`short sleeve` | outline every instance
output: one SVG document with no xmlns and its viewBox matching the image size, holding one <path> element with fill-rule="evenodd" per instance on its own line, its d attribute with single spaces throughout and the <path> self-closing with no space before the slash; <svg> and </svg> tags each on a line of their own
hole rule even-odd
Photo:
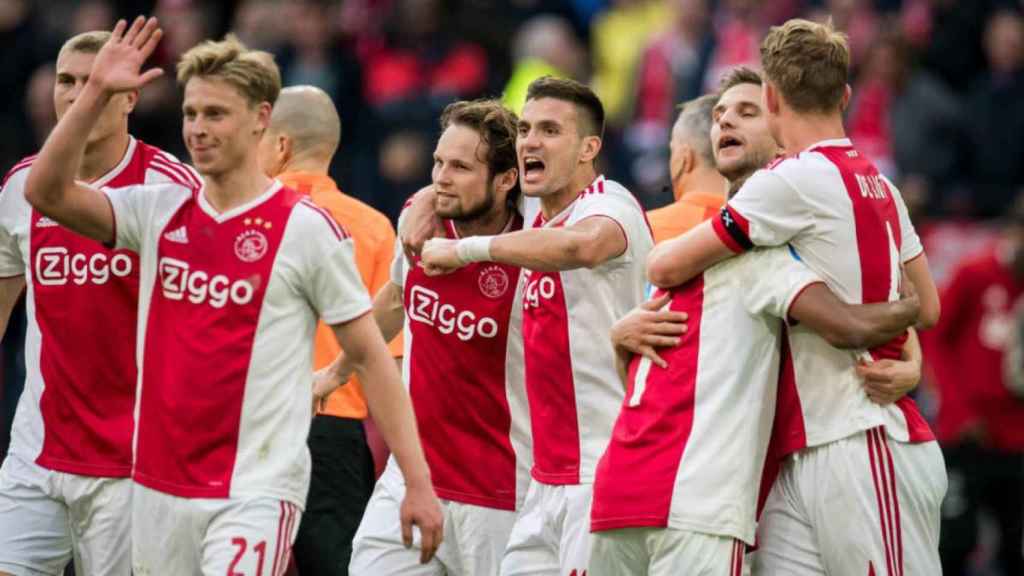
<svg viewBox="0 0 1024 576">
<path fill-rule="evenodd" d="M 724 244 L 738 254 L 757 246 L 779 246 L 788 242 L 798 234 L 811 226 L 813 222 L 809 207 L 796 189 L 784 178 L 772 170 L 759 170 L 747 180 L 741 188 L 712 220 L 714 229 Z"/>
<path fill-rule="evenodd" d="M 627 198 L 621 194 L 591 194 L 580 199 L 572 217 L 573 221 L 577 223 L 583 220 L 593 217 L 604 217 L 612 220 L 618 225 L 625 237 L 628 245 L 624 253 L 610 261 L 617 265 L 632 260 L 634 256 L 634 248 L 641 243 L 640 235 L 650 236 L 650 232 L 639 206 L 633 199 Z"/>
<path fill-rule="evenodd" d="M 401 240 L 396 239 L 393 247 L 390 264 L 390 281 L 400 287 L 404 286 L 406 270 L 406 260 Z M 399 219 L 399 228 L 401 228 L 402 219 L 404 216 L 404 210 Z"/>
<path fill-rule="evenodd" d="M 888 186 L 897 210 L 899 221 L 901 241 L 900 250 L 900 259 L 903 264 L 921 255 L 924 251 L 923 245 L 910 219 L 908 210 L 897 187 L 886 177 L 885 181 Z"/>
<path fill-rule="evenodd" d="M 757 250 L 749 254 L 739 277 L 743 287 L 744 303 L 749 312 L 756 315 L 768 315 L 784 319 L 788 317 L 790 307 L 802 291 L 809 286 L 824 281 L 801 261 L 795 251 L 788 246 Z"/>
<path fill-rule="evenodd" d="M 322 320 L 329 325 L 345 323 L 368 312 L 371 308 L 371 301 L 356 264 L 353 241 L 338 227 L 331 225 L 326 218 L 310 218 L 310 224 L 304 231 L 306 235 L 303 244 L 307 250 L 304 288 L 310 302 Z"/>
<path fill-rule="evenodd" d="M 0 277 L 11 277 L 25 274 L 25 267 L 15 230 L 19 220 L 28 221 L 30 212 L 21 187 L 14 184 L 24 179 L 10 179 L 0 192 Z"/>
<path fill-rule="evenodd" d="M 113 188 L 106 187 L 102 189 L 110 203 L 114 218 L 114 248 L 131 250 L 137 252 L 141 250 L 148 218 L 152 211 L 157 195 L 146 189 L 150 187 L 143 186 L 129 186 Z"/>
</svg>

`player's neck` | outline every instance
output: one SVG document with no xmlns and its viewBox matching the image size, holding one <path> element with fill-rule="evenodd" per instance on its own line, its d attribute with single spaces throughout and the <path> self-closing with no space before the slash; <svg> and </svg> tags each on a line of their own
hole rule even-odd
<svg viewBox="0 0 1024 576">
<path fill-rule="evenodd" d="M 242 205 L 258 197 L 265 192 L 270 185 L 272 180 L 260 171 L 256 165 L 255 158 L 236 169 L 219 174 L 204 174 L 203 192 L 208 202 L 217 212 L 222 213 Z"/>
<path fill-rule="evenodd" d="M 330 159 L 325 160 L 305 157 L 296 157 L 286 162 L 281 171 L 283 173 L 295 173 L 299 172 L 326 176 L 329 173 Z"/>
<path fill-rule="evenodd" d="M 92 182 L 107 174 L 117 166 L 124 157 L 130 142 L 130 138 L 127 132 L 120 132 L 87 145 L 76 175 L 76 179 L 86 182 Z"/>
<path fill-rule="evenodd" d="M 789 117 L 780 120 L 780 136 L 787 155 L 797 155 L 816 143 L 826 140 L 847 138 L 840 114 L 821 115 L 800 115 L 790 114 Z"/>
<path fill-rule="evenodd" d="M 597 173 L 592 163 L 578 166 L 573 175 L 568 185 L 555 193 L 541 197 L 541 208 L 545 220 L 549 220 L 560 213 L 576 199 L 580 193 L 596 179 Z"/>
<path fill-rule="evenodd" d="M 715 170 L 710 170 L 701 168 L 686 177 L 672 190 L 676 201 L 688 194 L 695 192 L 725 196 L 728 189 L 728 182 Z"/>
<path fill-rule="evenodd" d="M 480 236 L 495 235 L 501 233 L 507 226 L 512 214 L 511 210 L 507 203 L 503 203 L 501 207 L 496 207 L 481 217 L 466 221 L 454 221 L 455 228 L 460 238 L 464 238 L 472 236 Z"/>
</svg>

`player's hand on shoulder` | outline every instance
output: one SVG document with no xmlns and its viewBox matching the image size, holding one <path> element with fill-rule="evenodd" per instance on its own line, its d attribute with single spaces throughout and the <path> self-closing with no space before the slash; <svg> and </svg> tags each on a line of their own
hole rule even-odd
<svg viewBox="0 0 1024 576">
<path fill-rule="evenodd" d="M 687 313 L 669 310 L 668 305 L 672 297 L 668 292 L 639 305 L 614 324 L 610 334 L 613 344 L 618 349 L 649 358 L 657 366 L 666 368 L 667 364 L 657 352 L 656 348 L 675 346 L 681 342 L 681 337 L 687 330 L 686 322 L 688 318 Z"/>
<path fill-rule="evenodd" d="M 403 543 L 407 548 L 413 545 L 413 526 L 417 527 L 420 532 L 421 563 L 425 564 L 433 558 L 442 541 L 443 533 L 443 515 L 440 504 L 429 480 L 407 484 L 405 497 L 400 507 L 400 515 Z"/>
<path fill-rule="evenodd" d="M 919 363 L 911 361 L 883 359 L 875 362 L 859 364 L 856 369 L 858 373 L 864 380 L 865 391 L 871 401 L 881 405 L 892 404 L 916 388 L 921 378 L 921 368 Z"/>
<path fill-rule="evenodd" d="M 114 93 L 138 89 L 161 75 L 163 71 L 159 68 L 152 68 L 144 72 L 140 71 L 143 65 L 153 52 L 163 34 L 155 17 L 147 19 L 139 15 L 129 28 L 125 20 L 118 20 L 111 37 L 97 53 L 90 73 L 89 82 L 108 93 Z"/>
<path fill-rule="evenodd" d="M 433 185 L 428 185 L 415 193 L 409 200 L 399 223 L 398 236 L 406 256 L 410 260 L 420 254 L 427 240 L 443 235 L 444 231 L 443 224 L 434 211 L 434 204 L 436 196 Z"/>
<path fill-rule="evenodd" d="M 456 240 L 443 238 L 432 238 L 425 243 L 422 250 L 420 264 L 428 276 L 436 276 L 449 273 L 465 265 L 458 253 Z"/>
</svg>

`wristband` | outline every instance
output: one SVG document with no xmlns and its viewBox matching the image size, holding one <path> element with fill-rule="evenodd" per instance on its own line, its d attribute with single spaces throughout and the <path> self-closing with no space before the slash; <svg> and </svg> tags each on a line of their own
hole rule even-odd
<svg viewBox="0 0 1024 576">
<path fill-rule="evenodd" d="M 456 244 L 456 251 L 459 258 L 464 264 L 491 260 L 490 250 L 491 242 L 494 236 L 474 236 L 458 240 Z"/>
</svg>

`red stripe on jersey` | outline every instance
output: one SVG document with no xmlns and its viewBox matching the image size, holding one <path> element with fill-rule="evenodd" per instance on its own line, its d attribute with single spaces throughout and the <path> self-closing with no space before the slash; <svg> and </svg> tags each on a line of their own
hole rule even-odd
<svg viewBox="0 0 1024 576">
<path fill-rule="evenodd" d="M 781 337 L 781 344 L 780 369 L 776 410 L 770 445 L 774 446 L 775 457 L 780 458 L 807 447 L 806 430 L 801 403 L 797 386 L 792 353 L 789 343 L 788 330 L 784 325 Z M 772 452 L 770 448 L 768 458 L 772 459 Z M 761 495 L 767 498 L 767 491 Z"/>
<path fill-rule="evenodd" d="M 198 172 L 191 166 L 183 162 L 177 158 L 161 150 L 157 154 L 156 158 L 173 166 L 178 167 L 184 172 L 185 176 L 192 182 L 195 187 L 199 187 L 202 183 L 202 179 Z"/>
<path fill-rule="evenodd" d="M 176 183 L 187 187 L 194 188 L 198 186 L 198 184 L 189 172 L 180 164 L 175 165 L 158 157 L 154 157 L 150 163 L 151 168 L 158 170 L 167 175 Z"/>
<path fill-rule="evenodd" d="M 890 541 L 890 525 L 888 519 L 889 504 L 888 500 L 887 487 L 881 462 L 881 454 L 877 437 L 877 429 L 870 429 L 865 432 L 869 454 L 869 459 L 876 496 L 876 504 L 878 508 L 881 535 L 885 551 L 887 567 L 887 575 L 892 576 L 898 576 L 894 563 Z"/>
<path fill-rule="evenodd" d="M 852 206 L 861 274 L 861 303 L 886 302 L 898 287 L 901 232 L 898 212 L 891 193 L 874 166 L 851 146 L 829 146 L 813 148 L 835 165 L 842 179 Z M 871 352 L 875 357 L 898 359 L 902 356 L 902 348 L 906 334 Z"/>
<path fill-rule="evenodd" d="M 878 433 L 885 456 L 888 468 L 890 487 L 893 505 L 893 514 L 890 519 L 894 525 L 896 538 L 895 545 L 895 560 L 899 576 L 903 576 L 904 569 L 903 562 L 902 533 L 900 510 L 900 506 L 898 497 L 896 472 L 891 451 L 888 445 L 888 438 L 884 428 L 880 428 Z"/>
<path fill-rule="evenodd" d="M 597 192 L 602 195 L 605 191 L 604 190 L 604 182 L 603 178 L 598 180 L 597 185 Z"/>
<path fill-rule="evenodd" d="M 526 386 L 530 410 L 534 458 L 532 477 L 545 484 L 567 485 L 579 483 L 581 449 L 576 394 L 569 337 L 569 322 L 565 296 L 560 273 L 531 271 L 527 276 L 524 299 L 523 327 Z"/>
<path fill-rule="evenodd" d="M 285 501 L 279 501 L 280 511 L 275 549 L 271 574 L 275 576 L 279 573 L 279 566 L 283 536 L 282 537 L 286 514 Z"/>
<path fill-rule="evenodd" d="M 5 186 L 9 179 L 15 174 L 23 169 L 30 167 L 35 159 L 35 156 L 31 156 L 27 158 L 20 161 L 16 164 L 8 171 L 3 180 L 2 184 L 0 186 Z"/>
<path fill-rule="evenodd" d="M 726 204 L 720 210 L 718 216 L 712 219 L 712 227 L 722 242 L 735 253 L 741 253 L 754 247 L 749 237 L 749 223 L 743 216 Z"/>
<path fill-rule="evenodd" d="M 701 323 L 704 301 L 704 279 L 703 274 L 673 291 L 669 310 L 688 313 L 688 329 L 677 346 L 661 352 L 669 367 L 664 369 L 652 364 L 650 360 L 639 356 L 633 357 L 629 365 L 626 397 L 613 429 L 612 438 L 597 470 L 592 508 L 592 531 L 599 531 L 633 527 L 663 527 L 667 525 L 680 464 L 688 445 L 693 423 L 702 328 Z"/>
<path fill-rule="evenodd" d="M 895 404 L 901 411 L 905 418 L 909 436 L 908 441 L 912 443 L 919 443 L 935 440 L 935 435 L 930 426 L 921 413 L 915 401 L 910 396 L 904 396 L 898 400 Z"/>
<path fill-rule="evenodd" d="M 313 210 L 325 219 L 338 240 L 343 240 L 350 237 L 345 228 L 338 223 L 333 217 L 322 208 L 318 206 L 311 200 L 305 197 L 299 202 L 299 203 Z"/>
</svg>

